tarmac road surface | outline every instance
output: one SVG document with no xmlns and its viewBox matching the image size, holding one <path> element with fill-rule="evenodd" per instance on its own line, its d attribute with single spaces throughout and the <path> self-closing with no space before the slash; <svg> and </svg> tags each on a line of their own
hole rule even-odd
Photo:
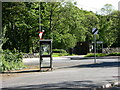
<svg viewBox="0 0 120 90">
<path fill-rule="evenodd" d="M 80 88 L 99 88 L 104 85 L 110 83 L 114 82 L 118 82 L 118 76 L 119 78 L 118 71 L 118 64 L 120 64 L 120 62 L 118 62 L 118 58 L 114 59 L 97 59 L 97 63 L 95 65 L 93 59 L 75 60 L 69 58 L 71 57 L 56 57 L 58 58 L 53 58 L 53 64 L 54 68 L 53 71 L 43 72 L 31 72 L 15 73 L 14 77 L 12 77 L 5 79 L 3 77 L 2 83 L 2 87 L 0 88 L 8 88 L 13 90 L 20 89 L 31 89 L 35 88 L 48 89 L 59 89 L 63 88 L 66 89 L 73 88 L 71 89 Z M 23 60 L 26 65 L 39 65 L 39 59 L 37 58 L 33 58 L 35 59 L 25 59 Z M 50 61 L 46 59 L 45 58 L 45 63 L 47 63 Z"/>
</svg>

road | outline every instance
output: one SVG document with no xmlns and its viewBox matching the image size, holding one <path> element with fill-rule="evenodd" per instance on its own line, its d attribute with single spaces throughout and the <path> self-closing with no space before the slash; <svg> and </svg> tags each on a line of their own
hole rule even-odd
<svg viewBox="0 0 120 90">
<path fill-rule="evenodd" d="M 18 89 L 28 89 L 28 90 L 32 88 L 52 89 L 53 89 L 60 88 L 58 89 L 65 88 L 73 88 L 71 89 L 80 88 L 97 88 L 107 84 L 107 83 L 116 82 L 118 81 L 118 59 L 97 59 L 97 63 L 95 65 L 93 59 L 75 60 L 69 58 L 71 57 L 56 57 L 58 58 L 53 58 L 53 64 L 54 68 L 53 71 L 43 72 L 29 72 L 17 73 L 12 77 L 3 79 L 2 82 L 2 88 L 10 88 L 14 90 Z M 23 60 L 26 65 L 39 65 L 39 59 L 37 58 L 33 58 L 35 59 L 25 59 Z M 45 63 L 48 63 L 49 59 L 45 59 Z"/>
</svg>

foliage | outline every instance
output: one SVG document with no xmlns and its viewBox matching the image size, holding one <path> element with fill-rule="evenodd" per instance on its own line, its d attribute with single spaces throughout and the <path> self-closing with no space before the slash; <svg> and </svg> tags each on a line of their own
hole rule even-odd
<svg viewBox="0 0 120 90">
<path fill-rule="evenodd" d="M 53 53 L 52 57 L 57 57 L 64 56 L 68 56 L 68 53 Z"/>
<path fill-rule="evenodd" d="M 38 21 L 37 20 L 38 16 L 37 16 L 35 11 L 32 9 L 35 9 L 36 8 L 34 4 L 33 3 L 29 3 L 15 2 L 9 2 L 7 3 L 3 3 L 3 14 L 2 12 L 3 20 L 3 28 L 7 29 L 6 30 L 5 38 L 9 38 L 8 39 L 4 45 L 3 44 L 3 49 L 8 49 L 13 50 L 15 48 L 20 51 L 24 52 L 28 52 L 30 51 L 30 47 L 35 43 L 35 37 L 33 41 L 33 37 L 30 37 L 38 34 L 36 32 L 37 29 L 36 26 L 39 25 L 34 23 Z"/>
<path fill-rule="evenodd" d="M 2 41 L 6 41 L 2 46 L 3 50 L 7 49 L 12 50 L 15 48 L 21 52 L 27 53 L 31 53 L 38 52 L 39 50 L 39 42 L 38 33 L 39 31 L 44 29 L 45 31 L 43 39 L 53 39 L 53 48 L 64 49 L 68 50 L 70 48 L 74 48 L 77 42 L 87 42 L 92 43 L 93 39 L 92 28 L 93 28 L 97 27 L 99 32 L 97 36 L 97 40 L 102 41 L 103 41 L 105 47 L 110 47 L 113 45 L 115 46 L 116 44 L 120 45 L 120 37 L 119 33 L 120 22 L 119 18 L 110 17 L 113 16 L 118 17 L 119 15 L 119 11 L 113 12 L 112 6 L 108 4 L 103 7 L 102 10 L 107 14 L 102 15 L 98 15 L 92 12 L 86 11 L 78 8 L 75 3 L 71 2 L 39 2 L 41 3 L 35 2 L 3 2 L 2 6 L 3 10 L 2 14 L 3 18 L 2 22 L 3 24 L 3 29 L 6 31 L 4 40 Z"/>
<path fill-rule="evenodd" d="M 62 48 L 69 49 L 67 48 L 72 48 L 76 45 L 76 41 L 77 41 L 75 37 L 75 36 L 72 35 L 68 33 L 68 34 L 63 35 L 62 40 L 61 39 L 62 45 L 61 44 Z M 64 46 L 64 47 L 63 48 L 63 46 Z"/>
<path fill-rule="evenodd" d="M 120 11 L 115 11 L 111 13 L 111 20 L 113 21 L 111 29 L 115 35 L 114 37 L 116 38 L 112 46 L 115 47 L 120 47 Z M 112 36 L 112 38 L 113 38 L 113 37 Z"/>
<path fill-rule="evenodd" d="M 101 8 L 101 11 L 102 15 L 108 15 L 112 13 L 114 9 L 113 8 L 112 4 L 105 4 L 103 8 Z"/>
<path fill-rule="evenodd" d="M 96 57 L 100 57 L 107 56 L 120 56 L 120 52 L 113 52 L 115 53 L 106 54 L 100 53 L 96 53 Z M 88 54 L 84 56 L 86 57 L 94 57 L 95 56 L 94 53 L 88 53 Z"/>
<path fill-rule="evenodd" d="M 85 41 L 87 42 L 91 42 L 93 39 L 92 29 L 95 28 L 99 28 L 99 24 L 98 26 L 99 22 L 99 18 L 96 16 L 98 15 L 96 15 L 92 12 L 85 12 L 84 16 L 85 15 L 84 27 L 86 28 L 86 32 L 85 37 L 86 35 Z"/>
<path fill-rule="evenodd" d="M 107 56 L 120 56 L 120 52 L 115 52 L 113 53 L 107 54 Z"/>
<path fill-rule="evenodd" d="M 53 53 L 68 53 L 63 49 L 53 49 L 53 51 L 52 49 Z"/>
<path fill-rule="evenodd" d="M 4 50 L 2 58 L 2 66 L 1 64 L 2 68 L 2 71 L 8 71 L 16 69 L 19 69 L 25 67 L 22 61 L 22 53 L 17 53 L 19 52 L 15 51 L 13 53 L 9 50 Z"/>
<path fill-rule="evenodd" d="M 116 43 L 120 41 L 116 39 L 119 38 L 118 31 L 119 33 L 119 22 L 120 24 L 119 15 L 119 11 L 117 11 L 113 10 L 113 6 L 110 4 L 106 4 L 102 9 L 102 10 L 104 14 L 102 15 L 98 15 L 99 21 L 99 40 L 104 42 L 105 43 L 107 47 L 111 47 L 113 44 L 118 44 L 116 46 L 119 46 L 118 43 Z"/>
<path fill-rule="evenodd" d="M 94 57 L 95 56 L 94 53 L 88 53 L 88 54 L 84 56 L 86 57 Z M 106 54 L 100 53 L 96 53 L 96 57 L 106 56 Z"/>
<path fill-rule="evenodd" d="M 108 48 L 109 47 L 114 43 L 115 43 L 116 39 L 116 29 L 114 29 L 111 27 L 113 23 L 113 21 L 109 19 L 111 18 L 108 16 L 100 16 L 99 19 L 100 17 L 99 28 L 99 40 L 105 42 L 103 43 L 107 44 Z M 103 25 L 103 23 L 104 23 L 104 24 Z"/>
<path fill-rule="evenodd" d="M 53 57 L 65 56 L 69 54 L 65 51 L 66 50 L 61 49 L 53 49 Z"/>
</svg>

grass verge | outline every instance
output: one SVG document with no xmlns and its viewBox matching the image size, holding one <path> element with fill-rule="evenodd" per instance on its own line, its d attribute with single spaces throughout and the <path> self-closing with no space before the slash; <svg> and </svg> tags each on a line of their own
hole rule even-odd
<svg viewBox="0 0 120 90">
<path fill-rule="evenodd" d="M 100 53 L 96 53 L 96 57 L 100 57 L 107 56 L 120 56 L 120 52 L 115 52 L 113 53 L 108 54 Z M 94 57 L 94 53 L 88 53 L 88 54 L 83 57 Z"/>
</svg>

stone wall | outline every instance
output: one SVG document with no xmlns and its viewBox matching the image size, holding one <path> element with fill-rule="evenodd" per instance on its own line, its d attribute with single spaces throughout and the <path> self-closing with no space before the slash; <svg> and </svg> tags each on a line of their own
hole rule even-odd
<svg viewBox="0 0 120 90">
<path fill-rule="evenodd" d="M 105 53 L 110 54 L 108 53 L 120 52 L 120 47 L 116 47 L 118 48 L 103 48 L 102 52 Z"/>
</svg>

